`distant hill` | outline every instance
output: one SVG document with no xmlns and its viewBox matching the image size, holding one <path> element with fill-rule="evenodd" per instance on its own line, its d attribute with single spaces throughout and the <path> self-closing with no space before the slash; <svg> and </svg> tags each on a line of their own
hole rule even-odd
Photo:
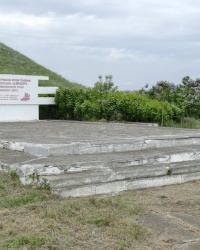
<svg viewBox="0 0 200 250">
<path fill-rule="evenodd" d="M 39 84 L 41 86 L 56 86 L 60 87 L 77 88 L 87 88 L 82 85 L 75 83 L 69 81 L 57 74 L 38 64 L 29 58 L 22 54 L 17 51 L 16 51 L 2 43 L 0 43 L 0 74 L 4 74 L 33 75 L 49 76 L 49 81 L 40 81 Z"/>
</svg>

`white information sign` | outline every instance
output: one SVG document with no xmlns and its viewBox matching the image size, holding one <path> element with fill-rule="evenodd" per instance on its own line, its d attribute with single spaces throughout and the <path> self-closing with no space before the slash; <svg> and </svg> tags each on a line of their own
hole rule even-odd
<svg viewBox="0 0 200 250">
<path fill-rule="evenodd" d="M 0 74 L 0 122 L 7 121 L 5 122 L 12 121 L 26 121 L 39 120 L 39 106 L 41 103 L 47 105 L 55 104 L 53 96 L 49 101 L 50 97 L 44 100 L 42 97 L 38 97 L 38 94 L 40 94 L 40 89 L 42 93 L 48 94 L 49 88 L 42 88 L 38 86 L 38 80 L 49 80 L 49 77 L 45 76 L 16 75 L 12 75 Z M 54 87 L 54 93 L 56 91 Z"/>
<path fill-rule="evenodd" d="M 32 104 L 38 104 L 38 80 L 47 80 L 50 78 L 46 77 L 39 76 L 13 75 L 7 75 L 1 74 L 0 77 L 0 104 L 10 104 L 10 105 L 14 104 L 18 104 L 23 105 L 23 104 L 27 105 Z"/>
</svg>

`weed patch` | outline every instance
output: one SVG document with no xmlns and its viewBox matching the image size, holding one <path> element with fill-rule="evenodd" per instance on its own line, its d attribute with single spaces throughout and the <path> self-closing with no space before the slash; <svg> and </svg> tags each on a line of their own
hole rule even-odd
<svg viewBox="0 0 200 250">
<path fill-rule="evenodd" d="M 101 216 L 96 218 L 92 218 L 88 220 L 87 219 L 87 223 L 92 224 L 98 226 L 96 227 L 110 226 L 110 225 L 112 221 L 112 217 L 109 215 L 101 215 Z"/>
<path fill-rule="evenodd" d="M 11 178 L 11 180 L 16 181 L 18 181 L 19 180 L 19 176 L 17 175 L 16 171 L 12 170 L 9 170 L 8 172 Z"/>
<path fill-rule="evenodd" d="M 127 233 L 129 233 L 134 239 L 139 240 L 143 238 L 149 234 L 150 234 L 150 230 L 149 230 L 134 222 L 130 222 L 128 226 Z"/>
<path fill-rule="evenodd" d="M 16 247 L 20 247 L 25 245 L 36 246 L 41 246 L 45 244 L 49 240 L 45 237 L 38 237 L 34 235 L 30 235 L 26 236 L 23 236 L 18 239 L 13 242 Z"/>
<path fill-rule="evenodd" d="M 1 247 L 3 248 L 1 249 L 36 249 L 45 245 L 50 247 L 50 246 L 52 243 L 56 244 L 55 243 L 53 240 L 46 236 L 39 236 L 32 234 L 28 234 L 30 235 L 26 235 L 18 236 L 14 238 L 8 238 Z"/>
<path fill-rule="evenodd" d="M 0 179 L 0 190 L 2 190 L 6 188 L 6 184 L 5 181 Z"/>
<path fill-rule="evenodd" d="M 32 191 L 24 194 L 21 194 L 17 196 L 9 197 L 3 198 L 5 199 L 0 199 L 0 207 L 4 208 L 13 207 L 18 207 L 23 206 L 30 203 L 35 203 L 39 201 L 43 201 L 47 199 L 47 196 L 43 194 L 41 194 L 36 191 Z"/>
<path fill-rule="evenodd" d="M 49 190 L 50 192 L 51 188 L 47 180 L 45 179 L 44 178 L 40 184 L 40 188 L 39 186 L 40 189 Z"/>
</svg>

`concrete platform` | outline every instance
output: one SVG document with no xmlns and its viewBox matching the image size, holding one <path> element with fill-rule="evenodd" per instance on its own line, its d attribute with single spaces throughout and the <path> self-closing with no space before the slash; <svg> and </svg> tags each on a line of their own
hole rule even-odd
<svg viewBox="0 0 200 250">
<path fill-rule="evenodd" d="M 0 163 L 1 169 L 11 168 L 17 171 L 20 176 L 21 181 L 25 184 L 36 182 L 40 183 L 45 180 L 51 187 L 54 192 L 64 197 L 73 196 L 83 196 L 101 194 L 105 194 L 133 189 L 143 188 L 181 183 L 192 180 L 196 180 L 200 179 L 200 168 L 199 164 L 200 156 L 200 130 L 183 129 L 173 128 L 164 128 L 158 127 L 153 124 L 100 123 L 64 121 L 40 121 L 38 122 L 24 122 L 0 123 Z"/>
<path fill-rule="evenodd" d="M 111 123 L 89 122 L 61 121 L 38 121 L 34 122 L 12 122 L 8 123 L 4 122 L 0 122 L 0 141 L 4 140 L 10 142 L 23 142 L 35 144 L 54 144 L 81 143 L 94 142 L 92 143 L 101 142 L 111 142 L 131 140 L 141 139 L 170 138 L 182 138 L 186 137 L 200 138 L 200 130 L 186 129 L 173 128 L 159 127 L 154 126 L 154 124 L 136 123 Z"/>
<path fill-rule="evenodd" d="M 69 155 L 101 153 L 124 152 L 152 148 L 156 148 L 188 145 L 200 145 L 200 130 L 195 130 L 171 128 L 164 128 L 152 126 L 148 126 L 146 124 L 106 123 L 76 122 L 56 121 L 42 121 L 36 122 L 0 123 L 0 147 L 3 148 L 20 151 L 33 155 L 46 157 L 52 155 Z"/>
</svg>

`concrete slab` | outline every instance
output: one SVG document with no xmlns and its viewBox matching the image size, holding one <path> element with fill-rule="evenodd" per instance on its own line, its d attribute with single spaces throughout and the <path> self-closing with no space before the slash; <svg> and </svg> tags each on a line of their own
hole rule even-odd
<svg viewBox="0 0 200 250">
<path fill-rule="evenodd" d="M 163 240 L 167 239 L 176 242 L 180 244 L 182 242 L 186 242 L 189 240 L 195 240 L 199 239 L 199 227 L 196 227 L 196 225 L 193 225 L 193 222 L 189 223 L 185 223 L 185 221 L 183 220 L 178 220 L 177 221 L 176 216 L 173 216 L 169 213 L 159 213 L 151 212 L 140 218 L 139 222 L 146 227 L 151 229 L 156 235 L 159 235 L 159 240 L 165 241 Z M 198 220 L 197 216 L 189 216 L 188 214 L 188 217 L 193 217 L 193 218 Z M 182 216 L 181 213 L 180 216 Z"/>
<path fill-rule="evenodd" d="M 166 249 L 181 250 L 196 250 L 200 249 L 200 233 L 199 220 L 198 216 L 193 216 L 185 214 L 179 213 L 165 213 L 163 212 L 159 213 L 152 212 L 140 217 L 139 223 L 148 228 L 149 228 L 156 237 L 155 241 L 165 243 L 167 247 Z"/>
<path fill-rule="evenodd" d="M 122 186 L 120 190 L 134 189 L 138 187 L 143 187 L 167 184 L 181 183 L 192 178 L 196 179 L 199 178 L 199 169 L 198 162 L 200 159 L 200 130 L 165 128 L 150 126 L 143 124 L 107 123 L 76 122 L 70 121 L 40 121 L 38 122 L 22 122 L 0 123 L 0 161 L 2 166 L 8 164 L 19 171 L 24 183 L 28 180 L 30 183 L 29 175 L 39 175 L 44 176 L 52 174 L 52 178 L 48 177 L 48 181 L 59 179 L 57 186 L 60 181 L 62 187 L 67 183 L 75 183 L 74 185 L 89 183 L 96 184 L 96 188 L 85 187 L 90 195 L 99 193 L 103 190 L 104 193 L 114 189 L 118 190 L 117 185 Z M 111 189 L 106 182 L 116 182 L 115 187 Z M 173 170 L 173 175 L 181 175 L 177 177 L 174 176 L 166 178 L 169 169 L 169 176 Z M 142 179 L 136 182 L 128 182 L 129 179 Z M 182 166 L 176 163 L 184 161 L 186 163 Z M 164 176 L 159 180 L 154 178 L 159 176 Z M 144 178 L 153 178 L 152 180 L 144 180 Z M 66 176 L 56 176 L 64 173 Z M 126 184 L 121 185 L 119 181 Z M 192 165 L 191 163 L 186 161 L 193 161 Z M 67 175 L 73 173 L 77 175 Z"/>
<path fill-rule="evenodd" d="M 129 151 L 153 148 L 167 147 L 189 145 L 200 145 L 200 130 L 181 129 L 173 128 L 165 128 L 135 124 L 117 123 L 99 123 L 63 121 L 41 121 L 37 122 L 24 122 L 0 123 L 0 147 L 26 152 L 33 155 L 40 156 L 60 155 L 101 153 Z"/>
<path fill-rule="evenodd" d="M 200 130 L 185 129 L 173 128 L 157 127 L 151 126 L 145 126 L 141 124 L 127 123 L 109 123 L 85 122 L 63 121 L 38 121 L 34 122 L 14 122 L 10 123 L 2 122 L 0 124 L 0 140 L 15 142 L 23 142 L 37 144 L 65 144 L 75 142 L 82 142 L 86 143 L 95 142 L 122 141 L 133 139 L 156 138 L 191 137 L 200 138 Z"/>
<path fill-rule="evenodd" d="M 12 164 L 16 164 L 16 163 L 20 164 L 24 162 L 30 161 L 34 159 L 34 161 L 36 157 L 22 152 L 14 151 L 0 148 L 0 166 L 1 164 L 2 163 L 12 165 Z"/>
<path fill-rule="evenodd" d="M 190 240 L 187 242 L 182 242 L 184 243 L 174 245 L 171 249 L 174 250 L 199 250 L 200 248 L 200 239 L 196 239 L 198 240 Z"/>
</svg>

